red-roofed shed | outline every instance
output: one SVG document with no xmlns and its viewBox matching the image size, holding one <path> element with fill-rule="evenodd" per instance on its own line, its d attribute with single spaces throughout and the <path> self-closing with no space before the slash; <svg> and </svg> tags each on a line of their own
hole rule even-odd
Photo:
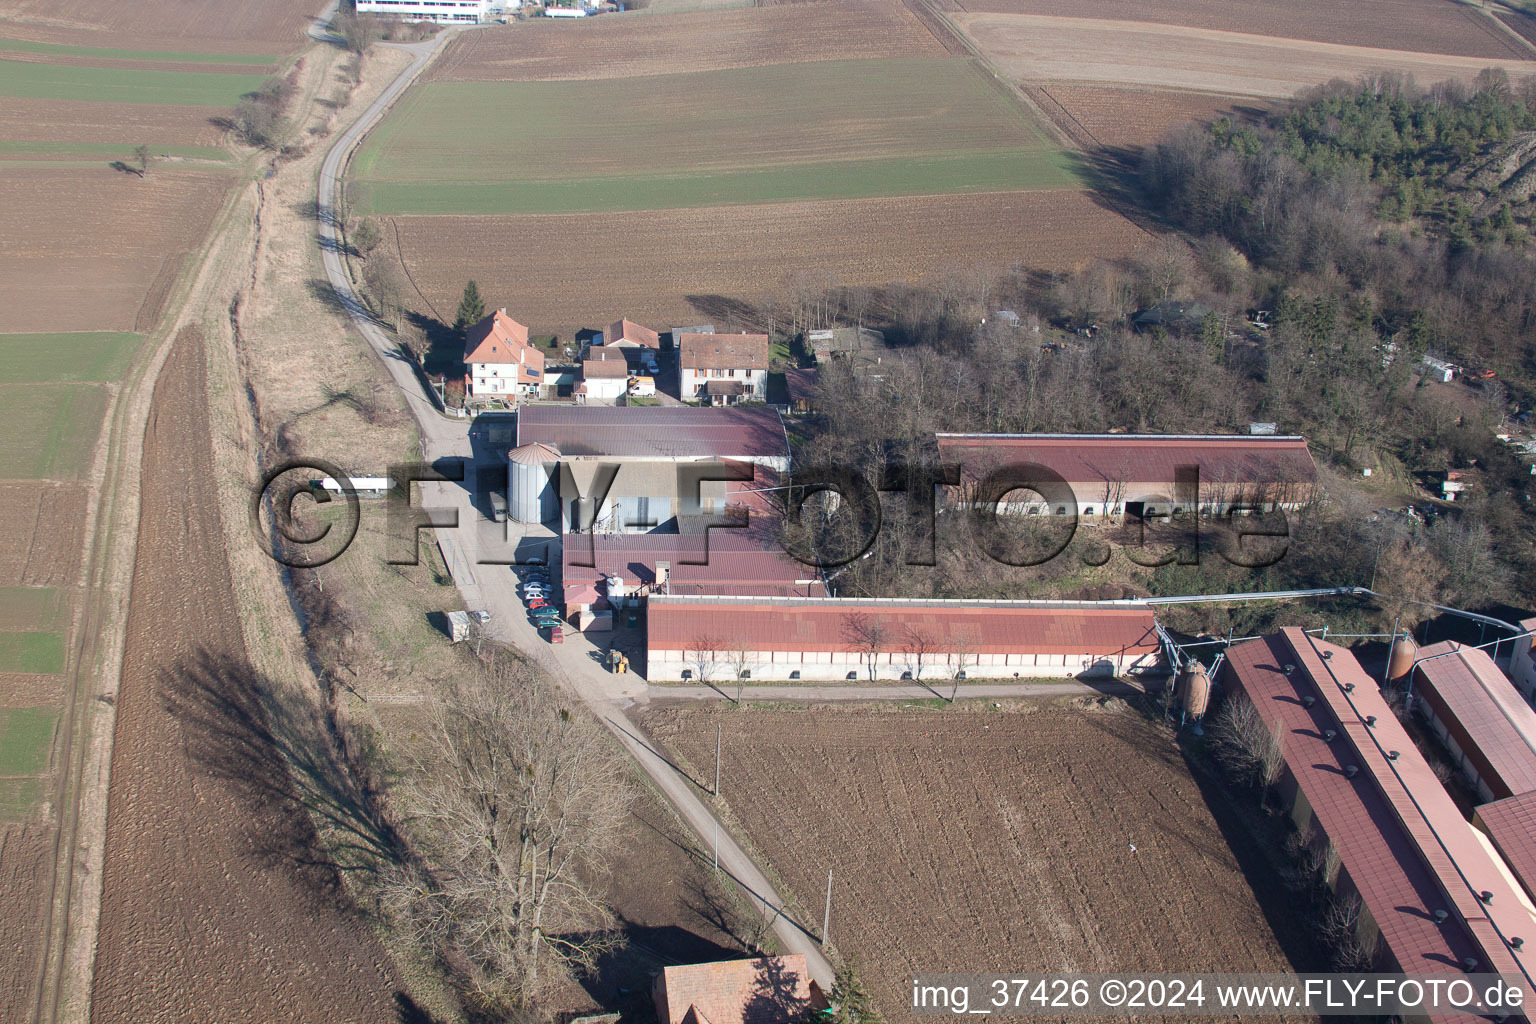
<svg viewBox="0 0 1536 1024">
<path fill-rule="evenodd" d="M 1430 723 L 1484 801 L 1494 801 L 1536 790 L 1536 715 L 1485 651 L 1447 641 L 1420 649 L 1410 681 L 1415 701 L 1426 713 Z"/>
</svg>

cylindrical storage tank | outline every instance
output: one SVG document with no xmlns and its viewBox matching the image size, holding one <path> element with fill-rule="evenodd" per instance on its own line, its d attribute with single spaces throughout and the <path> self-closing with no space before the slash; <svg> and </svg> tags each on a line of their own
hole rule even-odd
<svg viewBox="0 0 1536 1024">
<path fill-rule="evenodd" d="M 1187 715 L 1196 719 L 1202 717 L 1208 709 L 1210 693 L 1210 680 L 1205 667 L 1197 661 L 1190 661 L 1183 670 L 1180 686 L 1183 707 Z"/>
<path fill-rule="evenodd" d="M 616 608 L 626 607 L 628 590 L 622 577 L 614 573 L 606 578 L 606 595 L 610 604 Z"/>
<path fill-rule="evenodd" d="M 558 450 L 540 443 L 530 443 L 515 449 L 509 454 L 508 512 L 513 520 L 524 523 L 543 523 L 551 521 L 558 513 L 558 500 L 555 479 L 559 456 Z"/>
<path fill-rule="evenodd" d="M 1401 682 L 1411 671 L 1415 661 L 1418 647 L 1409 633 L 1397 636 L 1391 647 L 1388 666 L 1388 681 L 1394 683 Z"/>
</svg>

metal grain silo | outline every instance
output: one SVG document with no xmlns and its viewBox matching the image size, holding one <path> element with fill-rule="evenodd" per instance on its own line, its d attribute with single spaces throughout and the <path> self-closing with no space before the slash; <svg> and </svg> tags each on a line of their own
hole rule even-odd
<svg viewBox="0 0 1536 1024">
<path fill-rule="evenodd" d="M 508 507 L 511 518 L 522 523 L 546 523 L 558 516 L 558 499 L 556 477 L 560 453 L 552 447 L 541 443 L 529 443 L 515 449 L 509 455 Z"/>
<path fill-rule="evenodd" d="M 1417 655 L 1417 646 L 1410 634 L 1401 634 L 1396 638 L 1391 646 L 1388 665 L 1388 682 L 1400 683 L 1412 670 Z"/>
<path fill-rule="evenodd" d="M 1197 721 L 1203 717 L 1208 708 L 1211 688 L 1209 676 L 1204 666 L 1199 662 L 1192 659 L 1186 665 L 1181 675 L 1179 690 L 1184 710 L 1188 717 Z"/>
</svg>

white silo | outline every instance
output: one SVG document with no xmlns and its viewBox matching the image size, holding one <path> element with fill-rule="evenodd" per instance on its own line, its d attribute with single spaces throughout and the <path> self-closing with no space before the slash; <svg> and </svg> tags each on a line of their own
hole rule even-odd
<svg viewBox="0 0 1536 1024">
<path fill-rule="evenodd" d="M 555 477 L 560 453 L 553 447 L 540 443 L 529 443 L 515 449 L 509 455 L 508 511 L 511 518 L 521 523 L 544 523 L 552 520 L 558 515 L 558 497 Z"/>
</svg>

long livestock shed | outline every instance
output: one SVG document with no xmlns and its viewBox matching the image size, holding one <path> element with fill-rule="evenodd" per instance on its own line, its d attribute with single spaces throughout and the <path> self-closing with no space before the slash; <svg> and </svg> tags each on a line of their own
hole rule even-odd
<svg viewBox="0 0 1536 1024">
<path fill-rule="evenodd" d="M 652 596 L 648 606 L 648 677 L 653 680 L 732 678 L 739 664 L 756 680 L 952 679 L 962 672 L 972 678 L 1104 676 L 1150 671 L 1159 665 L 1159 650 L 1151 608 L 1133 601 L 1118 605 L 1038 601 L 968 601 L 825 598 L 743 598 L 704 596 Z"/>
<path fill-rule="evenodd" d="M 1430 724 L 1456 761 L 1482 801 L 1494 801 L 1536 790 L 1536 714 L 1486 652 L 1447 641 L 1419 649 L 1410 684 L 1417 705 L 1423 709 Z"/>
<path fill-rule="evenodd" d="M 1018 502 L 1026 507 L 1017 511 L 1105 518 L 1163 515 L 1185 512 L 1223 513 L 1238 506 L 1263 511 L 1300 507 L 1315 497 L 1317 472 L 1305 439 L 1298 436 L 1207 435 L 1085 435 L 942 433 L 936 435 L 940 462 L 961 469 L 961 501 L 1000 500 L 1004 494 L 978 495 L 982 480 L 1011 467 L 1025 475 L 1042 474 L 1041 484 L 1053 478 L 1066 484 L 1041 487 L 1038 499 Z"/>
<path fill-rule="evenodd" d="M 1509 940 L 1536 935 L 1536 916 L 1508 866 L 1485 837 L 1464 818 L 1371 679 L 1350 652 L 1293 628 L 1230 647 L 1219 681 L 1223 701 L 1251 701 L 1279 752 L 1280 774 L 1273 785 L 1289 807 L 1297 829 L 1334 867 L 1326 880 L 1338 896 L 1360 898 L 1356 938 L 1373 957 L 1375 969 L 1421 976 L 1458 975 L 1466 971 L 1522 976 L 1529 990 L 1536 959 L 1531 947 L 1516 949 Z M 1461 1019 L 1448 1014 L 1429 1019 Z"/>
</svg>

